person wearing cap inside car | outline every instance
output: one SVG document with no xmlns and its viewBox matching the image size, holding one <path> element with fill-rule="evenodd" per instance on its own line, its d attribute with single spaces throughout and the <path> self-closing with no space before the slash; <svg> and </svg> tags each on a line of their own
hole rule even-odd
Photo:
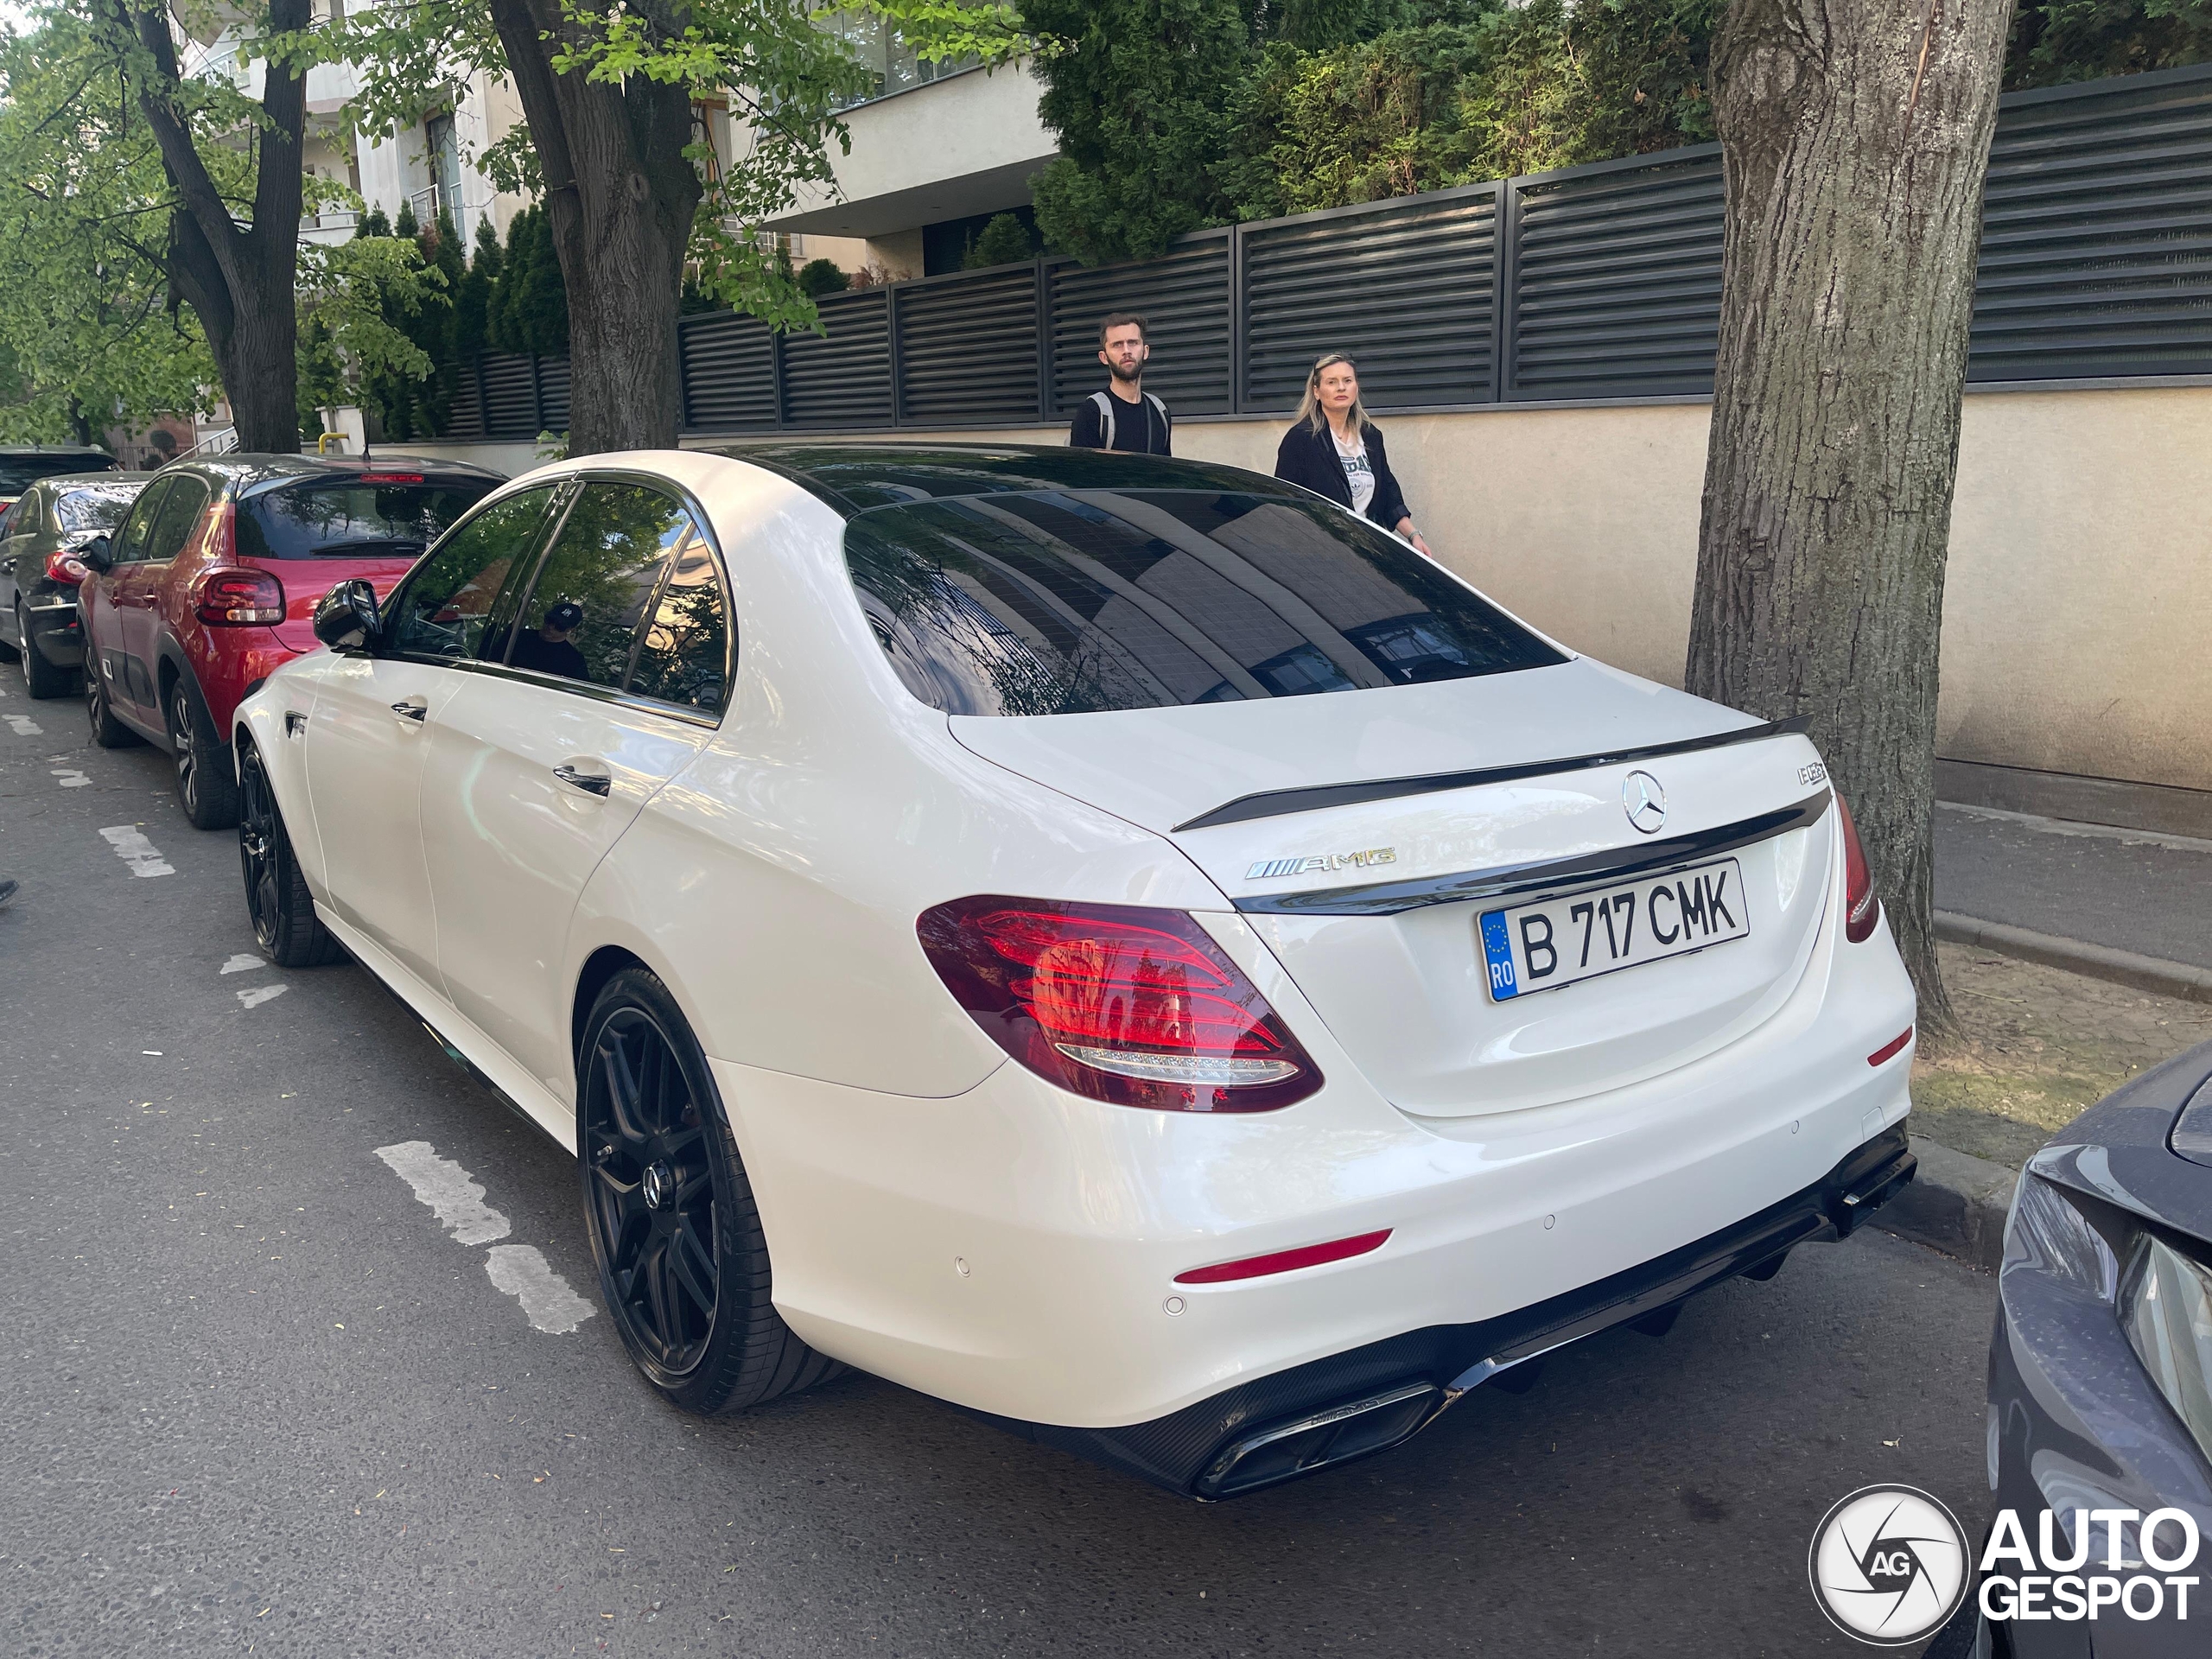
<svg viewBox="0 0 2212 1659">
<path fill-rule="evenodd" d="M 540 629 L 523 634 L 516 639 L 511 661 L 514 665 L 580 680 L 591 678 L 587 659 L 570 637 L 584 619 L 582 606 L 564 599 L 549 607 Z"/>
</svg>

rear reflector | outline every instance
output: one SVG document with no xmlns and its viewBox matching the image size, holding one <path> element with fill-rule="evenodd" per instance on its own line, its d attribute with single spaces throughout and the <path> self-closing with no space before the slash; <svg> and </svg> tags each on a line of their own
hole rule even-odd
<svg viewBox="0 0 2212 1659">
<path fill-rule="evenodd" d="M 1174 1277 L 1177 1284 L 1206 1284 L 1227 1282 L 1274 1274 L 1357 1256 L 1377 1249 L 1391 1235 L 1391 1230 L 1387 1229 L 1332 1242 L 1293 1249 L 1188 1270 Z"/>
<path fill-rule="evenodd" d="M 1908 1027 L 1905 1031 L 1868 1057 L 1869 1066 L 1878 1067 L 1899 1053 L 1910 1041 L 1914 1033 L 1914 1027 Z"/>
<path fill-rule="evenodd" d="M 1255 987 L 1185 912 L 984 895 L 936 906 L 918 918 L 917 935 L 931 964 L 963 1008 L 1007 1053 L 1039 1077 L 1081 1095 L 1119 1104 L 1172 1110 L 1255 1111 L 1286 1107 L 1321 1087 L 1319 1070 Z"/>
</svg>

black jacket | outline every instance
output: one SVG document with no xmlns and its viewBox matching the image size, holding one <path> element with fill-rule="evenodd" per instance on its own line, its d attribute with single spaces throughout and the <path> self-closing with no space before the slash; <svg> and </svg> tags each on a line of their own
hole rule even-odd
<svg viewBox="0 0 2212 1659">
<path fill-rule="evenodd" d="M 1325 426 L 1317 434 L 1306 422 L 1295 422 L 1281 441 L 1274 473 L 1275 477 L 1300 486 L 1350 507 L 1353 500 L 1332 432 Z M 1400 521 L 1410 516 L 1402 490 L 1389 467 L 1382 432 L 1371 423 L 1364 429 L 1364 442 L 1376 486 L 1364 516 L 1386 529 L 1394 530 Z"/>
</svg>

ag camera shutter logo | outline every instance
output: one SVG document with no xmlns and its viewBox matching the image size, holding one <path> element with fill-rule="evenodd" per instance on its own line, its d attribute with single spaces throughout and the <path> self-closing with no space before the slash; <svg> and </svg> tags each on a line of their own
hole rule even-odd
<svg viewBox="0 0 2212 1659">
<path fill-rule="evenodd" d="M 1808 1573 L 1815 1600 L 1828 1619 L 1847 1634 L 1873 1646 L 1902 1647 L 1921 1641 L 1937 1630 L 1957 1611 L 1967 1592 L 1970 1560 L 1963 1529 L 1946 1506 L 1923 1491 L 1900 1485 L 1874 1485 L 1855 1491 L 1834 1506 L 1815 1529 L 1808 1554 Z"/>
</svg>

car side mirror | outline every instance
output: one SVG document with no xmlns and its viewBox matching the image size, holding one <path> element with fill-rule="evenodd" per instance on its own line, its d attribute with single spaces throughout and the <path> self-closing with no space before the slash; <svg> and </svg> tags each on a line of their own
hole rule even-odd
<svg viewBox="0 0 2212 1659">
<path fill-rule="evenodd" d="M 110 539 L 106 535 L 99 535 L 70 550 L 71 555 L 89 569 L 97 572 L 104 572 L 111 568 L 113 561 Z"/>
<path fill-rule="evenodd" d="M 381 615 L 373 588 L 368 581 L 356 578 L 339 582 L 318 602 L 313 616 L 312 627 L 317 639 L 330 648 L 373 650 L 381 634 Z"/>
</svg>

